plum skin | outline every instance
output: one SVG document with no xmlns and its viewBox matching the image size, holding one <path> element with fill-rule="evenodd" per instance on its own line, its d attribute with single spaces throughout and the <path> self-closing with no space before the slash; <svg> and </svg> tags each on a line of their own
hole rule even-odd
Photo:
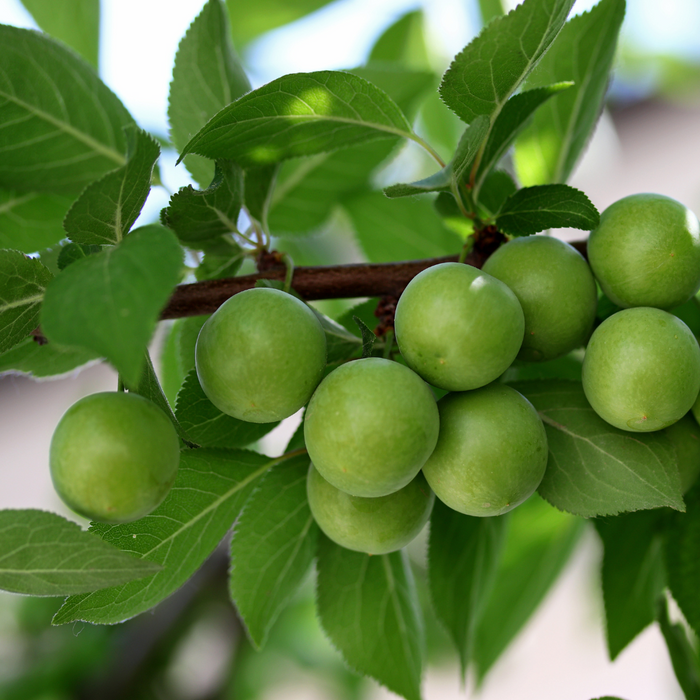
<svg viewBox="0 0 700 700">
<path fill-rule="evenodd" d="M 587 246 L 589 262 L 602 289 L 615 304 L 624 308 L 643 306 L 654 307 L 667 310 L 680 305 L 689 300 L 700 288 L 700 224 L 694 213 L 678 201 L 662 195 L 644 193 L 627 196 L 613 203 L 601 215 L 599 225 L 590 234 Z"/>
<path fill-rule="evenodd" d="M 257 423 L 273 422 L 289 417 L 306 404 L 322 377 L 326 362 L 326 343 L 325 334 L 319 320 L 308 306 L 293 296 L 272 288 L 254 288 L 237 294 L 229 299 L 206 321 L 199 334 L 195 350 L 195 364 L 201 386 L 210 401 L 221 411 L 240 420 Z"/>
<path fill-rule="evenodd" d="M 582 370 L 583 389 L 589 402 L 596 413 L 613 426 L 627 431 L 648 432 L 662 429 L 681 419 L 692 407 L 700 391 L 700 348 L 692 333 L 683 321 L 665 311 L 649 307 L 635 307 L 618 312 L 606 319 L 593 333 L 587 347 Z"/>
<path fill-rule="evenodd" d="M 305 442 L 312 462 L 323 477 L 334 486 L 351 495 L 375 498 L 394 492 L 405 486 L 415 477 L 433 450 L 438 437 L 439 421 L 437 405 L 431 390 L 417 374 L 398 362 L 370 357 L 349 362 L 337 368 L 324 378 L 309 402 L 304 421 Z"/>
<path fill-rule="evenodd" d="M 405 546 L 419 534 L 430 517 L 434 502 L 434 495 L 420 471 L 407 485 L 395 492 L 381 497 L 371 498 L 352 496 L 333 486 L 311 465 L 307 480 L 307 490 L 309 505 L 315 520 L 323 532 L 337 544 L 351 550 L 378 555 L 395 551 Z"/>
<path fill-rule="evenodd" d="M 396 341 L 407 364 L 430 384 L 451 391 L 463 391 L 486 385 L 502 374 L 511 364 L 517 355 L 523 342 L 524 326 L 523 311 L 515 295 L 503 282 L 469 265 L 457 263 L 441 263 L 422 271 L 411 280 L 399 299 L 395 316 Z"/>
<path fill-rule="evenodd" d="M 438 498 L 451 508 L 463 514 L 480 517 L 501 515 L 511 510 L 531 496 L 542 481 L 548 460 L 548 446 L 544 426 L 532 404 L 516 390 L 504 384 L 495 383 L 470 392 L 449 393 L 438 402 L 440 417 L 440 434 L 437 446 L 423 468 L 423 474 Z"/>
<path fill-rule="evenodd" d="M 84 397 L 71 406 L 62 417 L 53 434 L 50 449 L 50 470 L 54 486 L 61 499 L 75 512 L 93 520 L 112 523 L 130 522 L 148 514 L 162 502 L 176 478 L 180 456 L 179 439 L 171 421 L 159 407 L 137 394 L 118 392 L 101 392 Z"/>
<path fill-rule="evenodd" d="M 585 344 L 591 332 L 597 309 L 597 293 L 595 280 L 589 266 L 581 254 L 564 241 L 548 236 L 529 236 L 514 239 L 503 245 L 484 263 L 482 270 L 502 281 L 512 290 L 522 306 L 525 322 L 525 335 L 518 359 L 526 361 L 548 361 L 561 356 Z"/>
</svg>

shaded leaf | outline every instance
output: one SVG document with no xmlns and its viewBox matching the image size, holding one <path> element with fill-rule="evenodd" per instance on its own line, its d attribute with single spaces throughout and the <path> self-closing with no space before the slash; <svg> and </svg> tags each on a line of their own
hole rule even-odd
<svg viewBox="0 0 700 700">
<path fill-rule="evenodd" d="M 28 337 L 4 353 L 0 354 L 0 374 L 8 372 L 31 375 L 37 379 L 64 375 L 90 362 L 97 360 L 99 356 L 94 352 L 78 348 L 63 347 L 56 343 L 39 344 L 33 337 Z"/>
<path fill-rule="evenodd" d="M 61 247 L 57 262 L 58 270 L 62 270 L 72 263 L 76 261 L 101 252 L 102 246 L 98 245 L 80 244 L 71 242 Z"/>
<path fill-rule="evenodd" d="M 496 170 L 490 172 L 484 181 L 479 196 L 479 205 L 488 209 L 489 216 L 500 211 L 505 201 L 517 190 L 517 186 L 513 179 L 506 171 Z"/>
<path fill-rule="evenodd" d="M 276 181 L 279 168 L 279 163 L 248 169 L 244 172 L 244 204 L 250 216 L 260 222 L 266 222 L 272 196 L 276 189 Z"/>
<path fill-rule="evenodd" d="M 353 320 L 360 330 L 362 338 L 362 358 L 372 357 L 372 350 L 377 339 L 376 335 L 374 333 L 364 322 L 359 316 L 353 316 Z"/>
<path fill-rule="evenodd" d="M 700 659 L 697 652 L 691 643 L 685 630 L 679 623 L 671 623 L 668 614 L 668 608 L 665 599 L 658 600 L 657 615 L 658 622 L 665 641 L 676 677 L 684 693 L 686 700 L 700 700 Z"/>
<path fill-rule="evenodd" d="M 355 333 L 351 332 L 347 327 L 340 324 L 311 307 L 322 325 L 326 337 L 327 353 L 327 363 L 333 363 L 346 360 L 357 356 L 363 345 Z M 353 323 L 354 327 L 352 330 L 356 329 L 357 325 Z"/>
</svg>

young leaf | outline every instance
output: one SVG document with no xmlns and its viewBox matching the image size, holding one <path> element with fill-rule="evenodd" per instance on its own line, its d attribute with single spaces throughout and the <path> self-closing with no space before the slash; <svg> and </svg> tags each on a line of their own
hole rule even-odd
<svg viewBox="0 0 700 700">
<path fill-rule="evenodd" d="M 119 100 L 100 80 L 93 70 L 71 51 L 45 35 L 32 31 L 0 24 L 0 102 L 3 106 L 0 121 L 3 137 L 0 153 L 0 187 L 22 191 L 38 191 L 77 195 L 89 183 L 125 163 L 126 142 L 123 127 L 133 124 L 133 120 Z M 50 145 L 37 149 L 37 142 Z"/>
<path fill-rule="evenodd" d="M 573 81 L 574 86 L 556 99 L 549 102 L 537 111 L 531 124 L 516 142 L 515 159 L 518 174 L 525 185 L 531 185 L 566 182 L 583 152 L 601 112 L 619 32 L 625 10 L 625 0 L 602 0 L 589 11 L 572 18 L 563 28 L 558 38 L 528 79 L 527 88 L 534 88 L 560 81 Z"/>
<path fill-rule="evenodd" d="M 491 518 L 477 518 L 463 515 L 444 505 L 436 499 L 431 518 L 429 548 L 429 579 L 432 602 L 438 618 L 446 628 L 459 654 L 463 676 L 473 652 L 475 630 L 490 594 L 500 557 L 509 515 Z"/>
<path fill-rule="evenodd" d="M 517 382 L 511 385 L 532 402 L 544 423 L 549 444 L 549 459 L 545 476 L 538 490 L 539 494 L 557 508 L 582 516 L 613 515 L 623 512 L 667 506 L 682 511 L 684 507 L 674 448 L 666 436 L 658 432 L 633 433 L 616 429 L 597 416 L 586 399 L 581 383 L 555 379 L 535 382 Z"/>
<path fill-rule="evenodd" d="M 29 258 L 18 251 L 10 250 L 0 250 L 0 353 L 8 350 L 31 333 L 38 326 L 41 303 L 47 286 L 52 278 L 51 272 L 38 260 Z"/>
<path fill-rule="evenodd" d="M 119 245 L 73 263 L 54 279 L 47 289 L 41 317 L 42 328 L 48 339 L 62 345 L 79 347 L 91 350 L 108 359 L 131 385 L 138 383 L 143 366 L 145 348 L 152 335 L 160 311 L 167 301 L 175 284 L 181 279 L 182 250 L 171 232 L 158 226 L 146 226 L 138 229 L 125 238 Z"/>
<path fill-rule="evenodd" d="M 160 572 L 148 578 L 90 593 L 68 597 L 53 619 L 53 624 L 63 624 L 77 620 L 105 624 L 118 623 L 149 609 L 173 593 L 196 571 L 219 543 L 237 517 L 260 477 L 277 461 L 252 452 L 197 449 L 183 451 L 177 479 L 165 501 L 151 514 L 132 523 L 116 525 L 92 524 L 91 531 L 120 549 L 145 560 L 163 566 Z"/>
<path fill-rule="evenodd" d="M 133 557 L 58 515 L 37 510 L 1 510 L 0 515 L 0 589 L 33 596 L 64 596 L 77 594 L 124 583 L 156 574 L 161 568 L 156 564 Z"/>
<path fill-rule="evenodd" d="M 76 243 L 87 245 L 116 244 L 125 237 L 138 217 L 150 191 L 153 168 L 160 154 L 160 147 L 145 131 L 130 127 L 126 129 L 127 145 L 127 163 L 88 186 L 70 208 L 64 221 L 64 227 L 70 239 Z"/>
<path fill-rule="evenodd" d="M 88 363 L 98 359 L 98 355 L 92 351 L 61 346 L 56 343 L 39 344 L 33 337 L 28 337 L 4 353 L 0 354 L 0 374 L 7 373 L 13 373 L 26 374 L 36 378 L 54 377 L 66 374 Z"/>
<path fill-rule="evenodd" d="M 193 368 L 186 377 L 178 394 L 175 413 L 180 424 L 190 439 L 203 447 L 232 449 L 244 447 L 258 440 L 277 426 L 278 422 L 264 424 L 245 422 L 223 413 L 213 405 L 204 393 L 198 380 L 196 372 Z"/>
<path fill-rule="evenodd" d="M 471 123 L 475 117 L 482 114 L 490 117 L 492 125 L 510 97 L 535 66 L 560 31 L 575 0 L 526 0 L 506 16 L 494 20 L 468 45 L 456 56 L 443 78 L 440 88 L 440 94 L 444 102 L 466 123 Z"/>
<path fill-rule="evenodd" d="M 72 202 L 71 197 L 42 193 L 20 193 L 13 191 L 0 191 L 0 248 L 18 250 L 25 253 L 33 253 L 52 246 L 66 236 L 61 223 Z"/>
<path fill-rule="evenodd" d="M 356 324 L 361 332 L 363 349 L 362 350 L 362 357 L 364 358 L 371 357 L 372 351 L 377 338 L 373 331 L 367 326 L 361 318 L 357 316 L 353 316 L 353 320 Z"/>
<path fill-rule="evenodd" d="M 245 95 L 218 113 L 190 140 L 181 153 L 180 160 L 189 153 L 197 153 L 213 159 L 225 158 L 233 160 L 245 168 L 268 164 L 294 157 L 336 150 L 374 139 L 396 136 L 409 138 L 413 135 L 410 125 L 397 105 L 381 90 L 359 76 L 344 72 L 321 71 L 283 76 Z"/>
<path fill-rule="evenodd" d="M 583 192 L 567 185 L 553 184 L 523 188 L 515 192 L 506 200 L 496 218 L 496 224 L 501 231 L 507 234 L 516 236 L 529 235 L 551 228 L 571 227 L 590 231 L 597 226 L 599 219 L 598 211 Z"/>
<path fill-rule="evenodd" d="M 696 650 L 691 643 L 685 630 L 679 623 L 671 623 L 669 617 L 667 603 L 664 599 L 659 599 L 657 610 L 657 617 L 661 631 L 664 637 L 675 674 L 685 696 L 686 700 L 700 700 L 700 659 Z"/>
<path fill-rule="evenodd" d="M 245 624 L 253 644 L 258 648 L 263 647 L 274 622 L 296 592 L 308 573 L 316 552 L 318 528 L 309 509 L 306 493 L 306 484 L 309 462 L 308 455 L 301 455 L 271 469 L 260 481 L 259 485 L 250 498 L 236 524 L 231 544 L 231 557 L 230 586 L 231 596 Z"/>
<path fill-rule="evenodd" d="M 63 270 L 71 264 L 76 261 L 101 252 L 103 246 L 97 245 L 69 243 L 61 247 L 60 252 L 58 256 L 57 263 L 59 270 Z"/>
<path fill-rule="evenodd" d="M 625 514 L 612 518 L 596 519 L 594 523 L 603 542 L 604 552 L 602 571 L 602 584 L 606 623 L 606 635 L 610 659 L 614 660 L 625 647 L 648 625 L 655 620 L 657 601 L 665 586 L 665 571 L 663 557 L 662 538 L 659 527 L 663 514 L 659 509 Z"/>
<path fill-rule="evenodd" d="M 168 115 L 173 143 L 178 150 L 182 149 L 192 136 L 200 130 L 208 120 L 227 105 L 250 90 L 250 84 L 232 44 L 227 11 L 221 0 L 209 0 L 191 25 L 180 43 L 175 59 L 168 103 Z M 214 176 L 214 165 L 197 155 L 185 159 L 185 165 L 201 187 L 206 187 Z"/>
<path fill-rule="evenodd" d="M 405 552 L 401 551 L 390 554 L 372 556 L 348 550 L 335 544 L 323 535 L 319 535 L 319 547 L 317 593 L 317 609 L 323 629 L 351 667 L 375 679 L 390 690 L 409 700 L 420 700 L 420 684 L 424 646 L 424 630 L 413 577 Z"/>
</svg>

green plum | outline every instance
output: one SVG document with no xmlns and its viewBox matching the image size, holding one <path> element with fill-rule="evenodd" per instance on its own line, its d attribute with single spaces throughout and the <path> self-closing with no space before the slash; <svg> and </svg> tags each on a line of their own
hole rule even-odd
<svg viewBox="0 0 700 700">
<path fill-rule="evenodd" d="M 352 361 L 332 371 L 320 384 L 308 405 L 304 423 L 305 442 L 312 462 L 324 478 L 334 486 L 351 495 L 375 498 L 397 491 L 413 480 L 435 447 L 439 429 L 438 409 L 432 391 L 417 374 L 402 364 L 381 358 L 365 358 Z"/>
<path fill-rule="evenodd" d="M 700 428 L 693 415 L 689 413 L 675 423 L 665 429 L 665 433 L 674 446 L 677 456 L 682 492 L 686 493 L 692 486 L 700 474 Z M 697 412 L 694 407 L 692 413 Z"/>
<path fill-rule="evenodd" d="M 606 295 L 617 305 L 624 308 L 644 306 L 671 309 L 689 300 L 700 289 L 700 224 L 694 213 L 678 201 L 659 194 L 637 194 L 622 198 L 611 205 L 602 213 L 598 227 L 590 235 L 588 242 L 588 258 L 596 278 Z"/>
<path fill-rule="evenodd" d="M 438 498 L 451 508 L 463 514 L 474 516 L 495 516 L 510 511 L 534 493 L 544 476 L 548 458 L 547 438 L 543 424 L 531 403 L 516 390 L 504 384 L 495 383 L 473 391 L 448 394 L 438 402 L 440 418 L 440 433 L 437 446 L 423 468 L 423 473 Z"/>
<path fill-rule="evenodd" d="M 528 361 L 548 361 L 564 355 L 585 343 L 591 332 L 597 309 L 597 291 L 594 277 L 585 259 L 570 245 L 554 237 L 537 235 L 517 238 L 500 247 L 484 264 L 483 270 L 503 282 L 512 290 L 522 306 L 525 322 L 524 340 L 517 359 Z"/>
<path fill-rule="evenodd" d="M 402 294 L 397 305 L 395 319 L 396 341 L 407 364 L 430 384 L 451 391 L 463 391 L 486 385 L 502 374 L 515 359 L 523 342 L 524 326 L 523 312 L 517 297 L 503 282 L 469 265 L 457 263 L 443 263 L 428 268 L 412 279 Z"/>
<path fill-rule="evenodd" d="M 63 501 L 77 513 L 93 520 L 114 523 L 129 522 L 145 516 L 158 506 L 168 493 L 176 477 L 180 455 L 179 439 L 171 421 L 160 408 L 140 395 L 120 392 L 103 392 L 84 397 L 69 408 L 57 425 L 50 445 L 50 470 L 55 489 Z"/>
<path fill-rule="evenodd" d="M 255 288 L 235 295 L 228 300 L 206 321 L 198 336 L 195 353 L 197 375 L 205 394 L 220 411 L 238 419 L 255 423 L 265 423 L 281 420 L 292 415 L 307 403 L 322 377 L 326 362 L 326 343 L 325 334 L 318 318 L 306 304 L 291 295 L 272 288 Z"/>
<path fill-rule="evenodd" d="M 583 387 L 587 398 L 595 412 L 610 424 L 623 430 L 645 432 L 662 429 L 679 420 L 691 409 L 700 391 L 700 348 L 693 334 L 680 319 L 660 309 L 644 307 L 624 309 L 607 318 L 594 332 L 589 342 L 584 359 L 582 374 Z"/>
<path fill-rule="evenodd" d="M 307 490 L 310 509 L 321 530 L 334 542 L 348 549 L 373 554 L 385 554 L 402 548 L 416 537 L 428 521 L 434 502 L 434 495 L 421 472 L 405 486 L 394 493 L 375 498 L 352 496 L 338 489 L 325 480 L 312 465 L 308 473 Z"/>
</svg>

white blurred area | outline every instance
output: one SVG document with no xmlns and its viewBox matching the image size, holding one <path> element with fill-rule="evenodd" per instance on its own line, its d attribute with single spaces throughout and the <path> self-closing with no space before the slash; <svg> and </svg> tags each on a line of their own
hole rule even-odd
<svg viewBox="0 0 700 700">
<path fill-rule="evenodd" d="M 601 550 L 598 539 L 589 531 L 567 569 L 543 605 L 494 668 L 479 692 L 461 687 L 457 666 L 428 668 L 424 684 L 425 700 L 449 700 L 468 697 L 483 700 L 585 700 L 612 694 L 626 700 L 681 700 L 683 696 L 675 680 L 661 635 L 655 627 L 649 628 L 630 645 L 613 665 L 608 661 L 604 637 L 601 602 L 597 588 Z M 650 102 L 619 110 L 613 118 L 605 113 L 584 159 L 570 183 L 587 194 L 600 211 L 620 197 L 637 192 L 655 192 L 674 197 L 700 214 L 700 104 Z M 80 521 L 63 506 L 53 491 L 48 471 L 48 452 L 52 431 L 64 411 L 82 395 L 117 388 L 117 376 L 108 366 L 96 365 L 60 380 L 37 382 L 18 376 L 0 376 L 0 508 L 35 508 L 51 510 Z M 166 4 L 157 0 L 104 1 L 102 74 L 143 126 L 165 134 L 165 100 L 173 56 L 180 37 L 203 4 L 201 0 L 183 0 Z M 313 19 L 294 36 L 288 30 L 261 41 L 250 53 L 251 60 L 267 52 L 269 58 L 258 63 L 258 83 L 285 72 L 359 64 L 370 42 L 388 22 L 417 4 L 406 0 L 349 0 L 326 12 L 326 20 Z M 473 19 L 458 0 L 425 0 L 433 34 L 443 31 L 446 53 L 456 53 L 474 30 Z M 700 29 L 700 5 L 696 0 L 665 2 L 663 16 L 656 1 L 628 0 L 630 31 L 635 25 L 644 37 L 648 33 L 636 10 L 654 11 L 659 23 L 667 16 L 677 22 L 674 36 L 685 37 L 690 24 L 696 40 Z M 265 700 L 332 700 L 317 678 L 300 670 L 297 676 L 267 695 Z M 0 0 L 0 22 L 32 27 L 32 22 L 16 0 Z M 265 442 L 264 452 L 278 454 L 299 418 L 294 418 Z M 358 28 L 338 23 L 356 7 L 365 8 Z M 166 177 L 175 190 L 185 176 L 168 171 Z M 165 202 L 160 194 L 149 210 L 153 216 Z M 371 699 L 396 697 L 377 687 Z M 360 46 L 347 40 L 355 35 L 366 37 Z M 581 238 L 581 232 L 562 232 L 565 238 Z M 13 597 L 2 593 L 0 603 L 11 605 Z M 673 30 L 660 30 L 657 36 L 666 37 Z M 309 37 L 322 35 L 324 40 L 314 43 Z M 0 632 L 0 656 L 6 647 Z"/>
</svg>

